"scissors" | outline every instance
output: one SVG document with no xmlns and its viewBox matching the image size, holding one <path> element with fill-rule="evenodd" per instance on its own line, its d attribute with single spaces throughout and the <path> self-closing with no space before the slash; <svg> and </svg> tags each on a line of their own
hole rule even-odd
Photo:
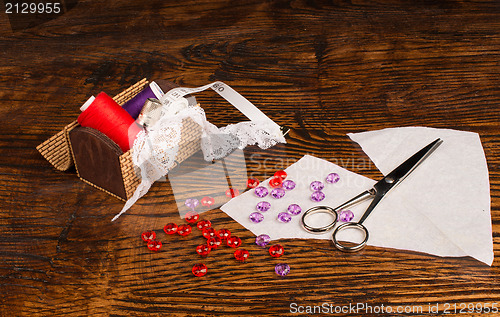
<svg viewBox="0 0 500 317">
<path fill-rule="evenodd" d="M 327 206 L 316 206 L 309 209 L 303 214 L 301 221 L 305 230 L 314 233 L 322 233 L 330 230 L 335 227 L 338 217 L 338 212 L 347 207 L 357 204 L 370 198 L 374 198 L 358 222 L 348 222 L 341 225 L 336 228 L 332 235 L 332 239 L 335 246 L 338 250 L 346 252 L 355 252 L 364 248 L 368 240 L 369 236 L 368 229 L 362 224 L 368 217 L 378 204 L 386 195 L 389 191 L 398 185 L 437 148 L 443 141 L 438 138 L 417 152 L 379 181 L 370 189 L 365 191 L 346 202 L 335 208 Z M 349 246 L 340 243 L 337 238 L 338 233 L 346 229 L 353 229 L 363 231 L 364 237 L 362 241 Z M 330 223 L 322 227 L 312 227 L 306 223 L 306 219 L 311 215 L 317 213 L 327 213 L 332 215 L 335 219 Z"/>
</svg>

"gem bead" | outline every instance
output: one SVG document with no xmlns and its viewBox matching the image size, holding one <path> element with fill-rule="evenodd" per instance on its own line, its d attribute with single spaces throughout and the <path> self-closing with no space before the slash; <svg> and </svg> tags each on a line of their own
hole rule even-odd
<svg viewBox="0 0 500 317">
<path fill-rule="evenodd" d="M 269 254 L 273 257 L 279 257 L 283 255 L 284 253 L 284 247 L 279 244 L 274 244 L 276 245 L 272 245 L 269 249 Z"/>
<path fill-rule="evenodd" d="M 310 185 L 311 190 L 316 191 L 320 191 L 324 188 L 324 184 L 322 182 L 318 181 L 313 181 Z"/>
<path fill-rule="evenodd" d="M 339 220 L 343 222 L 350 222 L 354 217 L 354 215 L 352 211 L 348 210 L 342 210 L 339 214 Z"/>
<path fill-rule="evenodd" d="M 262 235 L 257 236 L 255 242 L 258 246 L 265 247 L 271 240 L 269 235 L 265 234 L 260 234 Z"/>
<path fill-rule="evenodd" d="M 161 241 L 155 240 L 150 240 L 149 242 L 148 240 L 147 246 L 149 250 L 157 252 L 158 251 L 161 249 L 162 245 Z"/>
<path fill-rule="evenodd" d="M 225 195 L 229 198 L 233 198 L 239 195 L 239 190 L 235 188 L 231 188 L 231 189 L 226 190 Z"/>
<path fill-rule="evenodd" d="M 336 173 L 330 173 L 326 178 L 326 182 L 330 183 L 331 184 L 337 183 L 340 179 L 340 176 Z"/>
<path fill-rule="evenodd" d="M 197 199 L 186 199 L 185 204 L 187 207 L 193 210 L 199 205 L 199 200 Z"/>
<path fill-rule="evenodd" d="M 203 230 L 203 229 L 211 227 L 211 222 L 208 220 L 202 220 L 198 222 L 197 225 L 196 225 L 199 230 Z"/>
<path fill-rule="evenodd" d="M 259 180 L 258 180 L 254 178 L 249 178 L 247 181 L 247 188 L 256 188 L 260 184 Z"/>
<path fill-rule="evenodd" d="M 282 177 L 274 176 L 270 178 L 269 182 L 269 186 L 273 188 L 275 188 L 280 187 L 283 181 Z"/>
<path fill-rule="evenodd" d="M 207 267 L 206 265 L 202 263 L 197 263 L 199 264 L 194 265 L 192 269 L 192 273 L 197 277 L 202 277 L 206 275 L 207 273 Z"/>
<path fill-rule="evenodd" d="M 252 222 L 255 223 L 259 223 L 263 221 L 264 217 L 264 215 L 258 212 L 252 212 L 249 217 Z"/>
<path fill-rule="evenodd" d="M 290 267 L 288 264 L 282 263 L 280 263 L 275 266 L 275 271 L 277 275 L 282 276 L 286 276 L 290 271 Z"/>
<path fill-rule="evenodd" d="M 149 240 L 154 240 L 156 237 L 156 232 L 154 231 L 149 230 L 144 232 L 141 235 L 142 240 L 146 242 L 151 241 Z"/>
<path fill-rule="evenodd" d="M 217 235 L 214 236 L 208 239 L 207 244 L 211 249 L 216 249 L 221 245 L 222 241 L 222 239 Z"/>
<path fill-rule="evenodd" d="M 282 212 L 278 214 L 277 218 L 280 222 L 287 223 L 291 221 L 292 220 L 292 216 L 287 212 Z"/>
<path fill-rule="evenodd" d="M 290 180 L 285 180 L 282 184 L 282 188 L 284 188 L 286 190 L 290 190 L 294 189 L 296 185 L 294 181 Z"/>
<path fill-rule="evenodd" d="M 297 215 L 301 213 L 302 210 L 300 206 L 296 204 L 292 204 L 290 205 L 289 205 L 287 210 L 288 210 L 289 213 L 293 215 Z"/>
<path fill-rule="evenodd" d="M 245 249 L 239 249 L 234 252 L 234 256 L 236 260 L 243 262 L 248 259 L 249 255 L 249 252 Z"/>
<path fill-rule="evenodd" d="M 203 229 L 202 233 L 205 238 L 208 239 L 215 236 L 216 234 L 216 232 L 214 228 L 210 227 L 208 228 Z"/>
<path fill-rule="evenodd" d="M 235 236 L 232 236 L 227 239 L 227 245 L 233 248 L 238 248 L 241 244 L 241 239 L 239 237 Z"/>
<path fill-rule="evenodd" d="M 316 191 L 314 192 L 313 192 L 311 196 L 311 200 L 312 200 L 316 202 L 320 202 L 321 201 L 325 198 L 325 194 L 321 191 Z"/>
<path fill-rule="evenodd" d="M 182 225 L 178 227 L 177 233 L 182 236 L 186 236 L 190 234 L 192 231 L 192 230 L 191 226 L 186 224 L 187 225 Z"/>
<path fill-rule="evenodd" d="M 269 202 L 265 201 L 261 201 L 256 205 L 256 209 L 261 212 L 265 212 L 269 210 L 271 206 L 271 204 Z"/>
<path fill-rule="evenodd" d="M 260 186 L 258 187 L 256 187 L 254 191 L 255 195 L 261 198 L 262 198 L 268 195 L 269 192 L 267 188 Z"/>
<path fill-rule="evenodd" d="M 285 190 L 281 188 L 274 188 L 271 192 L 271 196 L 276 199 L 278 199 L 282 198 L 285 194 Z"/>
<path fill-rule="evenodd" d="M 283 180 L 285 180 L 287 176 L 287 173 L 283 170 L 279 170 L 275 172 L 274 176 L 281 178 Z"/>
<path fill-rule="evenodd" d="M 201 200 L 201 204 L 206 207 L 210 207 L 215 203 L 215 199 L 213 197 L 209 196 L 204 196 Z"/>
<path fill-rule="evenodd" d="M 174 223 L 168 223 L 168 224 L 164 226 L 164 232 L 167 234 L 171 235 L 177 233 L 178 229 L 178 226 Z"/>
<path fill-rule="evenodd" d="M 200 256 L 205 257 L 209 254 L 211 249 L 209 245 L 205 244 L 201 244 L 196 247 L 196 251 Z"/>
<path fill-rule="evenodd" d="M 217 234 L 222 240 L 227 240 L 231 235 L 231 234 L 230 230 L 226 229 L 222 229 L 218 231 Z"/>
<path fill-rule="evenodd" d="M 192 212 L 188 212 L 185 216 L 185 220 L 190 223 L 194 223 L 198 221 L 200 217 L 198 213 Z"/>
</svg>

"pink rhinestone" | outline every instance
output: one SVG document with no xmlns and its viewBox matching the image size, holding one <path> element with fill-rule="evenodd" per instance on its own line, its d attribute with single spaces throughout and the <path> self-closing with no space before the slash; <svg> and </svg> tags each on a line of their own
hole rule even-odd
<svg viewBox="0 0 500 317">
<path fill-rule="evenodd" d="M 297 215 L 301 213 L 302 210 L 300 206 L 296 204 L 290 204 L 288 208 L 288 212 L 293 215 Z"/>
<path fill-rule="evenodd" d="M 286 276 L 290 271 L 290 267 L 288 264 L 282 263 L 280 263 L 275 266 L 275 271 L 277 275 L 282 276 Z"/>
<path fill-rule="evenodd" d="M 285 194 L 285 190 L 281 188 L 274 188 L 271 192 L 271 196 L 276 199 L 278 199 L 282 198 Z"/>
<path fill-rule="evenodd" d="M 330 173 L 326 178 L 326 182 L 330 183 L 331 184 L 337 183 L 340 179 L 340 176 L 336 173 Z"/>
<path fill-rule="evenodd" d="M 284 188 L 286 190 L 290 190 L 294 189 L 296 185 L 294 181 L 290 180 L 287 180 L 282 183 L 282 188 Z"/>
<path fill-rule="evenodd" d="M 268 189 L 262 186 L 258 186 L 260 187 L 256 187 L 254 191 L 256 196 L 262 198 L 268 195 L 269 192 Z"/>
<path fill-rule="evenodd" d="M 199 200 L 197 199 L 188 199 L 185 201 L 185 205 L 189 208 L 193 210 L 199 205 Z"/>
<path fill-rule="evenodd" d="M 318 181 L 314 181 L 310 184 L 310 188 L 314 191 L 320 191 L 324 188 L 324 184 L 322 182 Z"/>
<path fill-rule="evenodd" d="M 258 245 L 262 247 L 265 247 L 271 240 L 269 235 L 265 234 L 260 234 L 262 235 L 257 236 L 255 242 Z"/>
<path fill-rule="evenodd" d="M 271 206 L 271 204 L 269 202 L 265 201 L 261 201 L 256 205 L 256 209 L 261 212 L 265 212 L 269 210 Z"/>
<path fill-rule="evenodd" d="M 343 222 L 350 222 L 354 217 L 354 215 L 352 211 L 348 210 L 342 210 L 339 214 L 339 220 Z"/>
<path fill-rule="evenodd" d="M 291 215 L 287 212 L 282 212 L 278 214 L 277 218 L 280 222 L 287 223 L 291 221 L 292 219 Z"/>
<path fill-rule="evenodd" d="M 258 212 L 252 212 L 249 217 L 252 222 L 255 223 L 259 223 L 263 221 L 265 216 Z"/>
<path fill-rule="evenodd" d="M 318 202 L 322 201 L 325 197 L 325 194 L 323 192 L 319 191 L 316 191 L 312 193 L 311 198 L 313 201 Z"/>
</svg>

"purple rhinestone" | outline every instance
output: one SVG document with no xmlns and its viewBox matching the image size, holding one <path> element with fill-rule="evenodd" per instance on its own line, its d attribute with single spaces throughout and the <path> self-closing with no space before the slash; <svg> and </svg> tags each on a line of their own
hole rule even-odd
<svg viewBox="0 0 500 317">
<path fill-rule="evenodd" d="M 288 212 L 293 215 L 297 215 L 301 213 L 302 210 L 300 206 L 296 204 L 290 204 L 288 208 Z"/>
<path fill-rule="evenodd" d="M 340 176 L 336 173 L 330 173 L 326 178 L 326 182 L 333 184 L 338 182 L 340 180 Z"/>
<path fill-rule="evenodd" d="M 320 191 L 324 188 L 324 184 L 322 182 L 318 181 L 314 181 L 310 184 L 310 188 L 314 191 Z"/>
<path fill-rule="evenodd" d="M 269 235 L 265 234 L 260 234 L 262 235 L 257 236 L 255 242 L 258 246 L 265 247 L 271 240 Z"/>
<path fill-rule="evenodd" d="M 286 276 L 290 271 L 290 267 L 288 264 L 282 263 L 280 263 L 275 266 L 275 271 L 277 275 L 282 276 Z"/>
<path fill-rule="evenodd" d="M 261 212 L 265 212 L 269 210 L 271 206 L 271 204 L 269 202 L 265 201 L 261 201 L 256 205 L 256 209 Z"/>
<path fill-rule="evenodd" d="M 271 196 L 276 199 L 278 199 L 282 198 L 285 194 L 285 190 L 281 188 L 274 188 L 271 192 Z"/>
<path fill-rule="evenodd" d="M 280 213 L 279 213 L 277 218 L 280 222 L 287 223 L 291 221 L 292 220 L 292 216 L 287 212 L 282 212 Z"/>
<path fill-rule="evenodd" d="M 312 193 L 311 198 L 313 201 L 318 202 L 322 201 L 325 197 L 325 194 L 323 192 L 319 191 L 316 191 Z"/>
<path fill-rule="evenodd" d="M 252 222 L 256 223 L 260 223 L 264 218 L 263 214 L 262 214 L 258 212 L 252 212 L 249 217 Z"/>
<path fill-rule="evenodd" d="M 339 220 L 343 222 L 350 222 L 354 217 L 354 215 L 352 211 L 348 210 L 342 210 L 339 214 Z"/>
<path fill-rule="evenodd" d="M 193 210 L 199 205 L 199 200 L 197 199 L 188 199 L 185 201 L 185 205 L 189 208 Z"/>
<path fill-rule="evenodd" d="M 282 184 L 282 188 L 284 188 L 286 190 L 290 190 L 294 189 L 296 185 L 294 181 L 290 180 L 285 180 Z"/>
<path fill-rule="evenodd" d="M 256 187 L 254 191 L 257 196 L 262 198 L 268 195 L 268 193 L 269 193 L 267 188 L 260 186 L 258 187 Z"/>
</svg>

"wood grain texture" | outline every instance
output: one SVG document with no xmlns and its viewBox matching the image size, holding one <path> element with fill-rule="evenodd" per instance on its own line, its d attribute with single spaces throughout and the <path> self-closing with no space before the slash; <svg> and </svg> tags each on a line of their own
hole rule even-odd
<svg viewBox="0 0 500 317">
<path fill-rule="evenodd" d="M 445 303 L 500 303 L 500 93 L 500 11 L 498 1 L 349 1 L 325 0 L 229 1 L 225 0 L 132 2 L 123 0 L 93 1 L 66 1 L 65 13 L 31 28 L 14 28 L 4 10 L 0 14 L 0 119 L 3 125 L 0 134 L 0 316 L 228 316 L 289 315 L 291 302 L 307 305 L 365 303 L 375 306 L 422 305 L 424 309 L 437 303 L 442 313 Z M 210 270 L 206 278 L 193 278 L 190 267 L 200 261 L 193 249 L 204 240 L 197 230 L 187 238 L 167 237 L 160 231 L 167 222 L 180 221 L 169 183 L 159 183 L 118 222 L 109 221 L 121 208 L 123 203 L 79 181 L 74 172 L 58 172 L 45 161 L 34 148 L 76 118 L 79 105 L 90 96 L 103 90 L 112 95 L 145 77 L 149 79 L 167 79 L 192 88 L 218 79 L 226 82 L 261 108 L 278 123 L 292 127 L 287 143 L 265 151 L 252 147 L 246 150 L 249 173 L 261 179 L 310 153 L 372 178 L 381 175 L 356 144 L 351 143 L 345 133 L 413 125 L 479 132 L 484 147 L 490 175 L 495 262 L 491 268 L 470 258 L 441 258 L 413 252 L 370 247 L 357 254 L 336 253 L 328 241 L 283 240 L 287 255 L 277 261 L 253 244 L 253 235 L 218 209 L 202 215 L 218 228 L 226 227 L 241 238 L 252 257 L 246 264 L 236 263 L 227 247 L 204 260 Z M 211 93 L 196 95 L 211 121 L 219 125 L 237 122 L 244 118 Z M 145 229 L 156 229 L 165 246 L 157 255 L 149 252 L 139 237 Z M 272 270 L 277 262 L 290 263 L 293 272 L 285 279 L 278 278 Z"/>
</svg>

